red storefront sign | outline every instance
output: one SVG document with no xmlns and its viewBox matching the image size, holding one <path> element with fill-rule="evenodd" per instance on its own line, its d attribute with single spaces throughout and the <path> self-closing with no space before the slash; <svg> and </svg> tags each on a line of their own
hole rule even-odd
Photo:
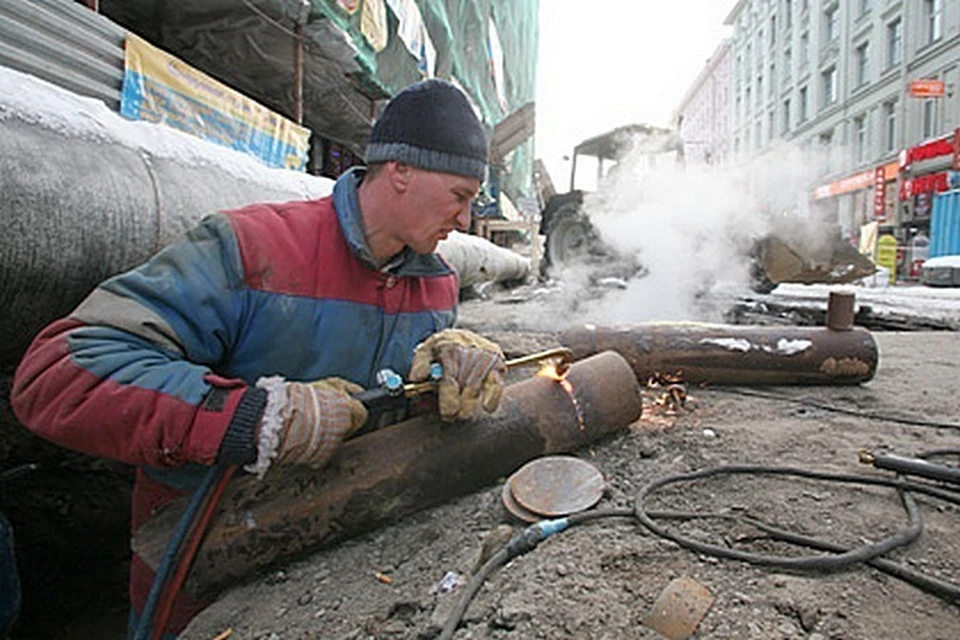
<svg viewBox="0 0 960 640">
<path fill-rule="evenodd" d="M 960 128 L 957 128 L 954 133 L 953 140 L 954 154 L 953 163 L 953 167 L 952 167 L 954 171 L 960 171 Z"/>
<path fill-rule="evenodd" d="M 874 176 L 874 216 L 877 218 L 884 218 L 886 214 L 885 205 L 886 183 L 884 168 L 881 166 L 876 168 Z"/>
<path fill-rule="evenodd" d="M 905 154 L 902 154 L 900 161 L 902 169 L 918 161 L 929 159 L 949 154 L 955 154 L 956 149 L 955 142 L 960 129 L 958 129 L 953 135 L 949 135 L 942 138 L 921 144 L 907 149 Z"/>
<path fill-rule="evenodd" d="M 900 186 L 899 197 L 901 201 L 906 200 L 922 193 L 944 192 L 949 190 L 948 174 L 944 172 L 929 174 L 903 180 Z"/>
</svg>

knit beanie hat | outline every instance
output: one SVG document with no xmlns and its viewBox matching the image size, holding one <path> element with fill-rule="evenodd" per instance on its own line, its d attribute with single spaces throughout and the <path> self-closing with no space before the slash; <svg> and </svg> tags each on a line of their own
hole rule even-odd
<svg viewBox="0 0 960 640">
<path fill-rule="evenodd" d="M 486 177 L 488 150 L 486 132 L 463 92 L 451 83 L 436 79 L 431 79 L 408 86 L 392 98 L 375 124 L 365 154 L 366 164 L 390 161 L 398 161 L 426 170 L 473 177 L 483 182 Z"/>
</svg>

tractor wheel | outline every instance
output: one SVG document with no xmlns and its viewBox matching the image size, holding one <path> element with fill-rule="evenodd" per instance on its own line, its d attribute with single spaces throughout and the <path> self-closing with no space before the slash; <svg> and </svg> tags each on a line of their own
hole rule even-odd
<svg viewBox="0 0 960 640">
<path fill-rule="evenodd" d="M 579 206 L 573 203 L 554 212 L 550 220 L 546 234 L 544 264 L 549 267 L 567 264 L 585 256 L 589 253 L 592 245 L 595 241 L 595 231 L 579 210 Z"/>
</svg>

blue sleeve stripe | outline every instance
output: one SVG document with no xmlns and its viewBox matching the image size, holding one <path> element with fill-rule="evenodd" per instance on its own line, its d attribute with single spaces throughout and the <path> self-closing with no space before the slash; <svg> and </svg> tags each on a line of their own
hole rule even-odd
<svg viewBox="0 0 960 640">
<path fill-rule="evenodd" d="M 110 380 L 121 384 L 158 392 L 175 397 L 194 406 L 198 406 L 210 387 L 203 377 L 209 372 L 207 368 L 184 361 L 175 353 L 164 350 L 148 340 L 119 329 L 100 326 L 74 328 L 67 338 L 73 361 L 102 380 Z"/>
</svg>

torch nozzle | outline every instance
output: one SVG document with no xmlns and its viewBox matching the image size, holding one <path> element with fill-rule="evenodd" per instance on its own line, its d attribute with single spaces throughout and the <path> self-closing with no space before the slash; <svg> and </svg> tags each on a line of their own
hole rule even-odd
<svg viewBox="0 0 960 640">
<path fill-rule="evenodd" d="M 508 368 L 536 365 L 540 365 L 546 361 L 555 360 L 555 365 L 558 375 L 563 376 L 568 372 L 573 360 L 573 352 L 569 348 L 559 347 L 508 360 L 505 362 Z"/>
</svg>

